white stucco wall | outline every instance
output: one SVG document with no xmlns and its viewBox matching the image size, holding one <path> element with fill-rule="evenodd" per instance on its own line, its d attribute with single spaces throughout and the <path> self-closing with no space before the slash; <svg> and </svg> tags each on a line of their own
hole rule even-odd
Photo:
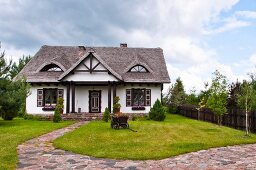
<svg viewBox="0 0 256 170">
<path fill-rule="evenodd" d="M 64 113 L 66 110 L 66 102 L 65 104 L 66 98 L 66 87 L 64 86 L 57 86 L 53 85 L 49 86 L 45 85 L 40 86 L 36 86 L 32 85 L 30 89 L 30 94 L 26 99 L 26 110 L 28 114 L 53 114 L 53 111 L 43 111 L 42 108 L 44 107 L 37 107 L 37 89 L 50 88 L 54 88 L 63 89 L 64 91 L 63 97 L 64 101 Z"/>
<path fill-rule="evenodd" d="M 147 86 L 149 85 L 132 85 L 134 86 L 128 85 L 118 85 L 117 88 L 116 95 L 120 97 L 121 111 L 121 112 L 126 113 L 147 113 L 150 111 L 150 107 L 152 107 L 154 103 L 157 99 L 161 100 L 161 85 L 156 85 L 158 86 L 153 85 Z M 101 112 L 104 112 L 105 108 L 108 107 L 108 87 L 106 86 L 76 86 L 75 89 L 75 111 L 78 112 L 78 108 L 81 108 L 81 112 L 89 112 L 89 90 L 101 90 Z M 145 106 L 146 110 L 140 110 L 136 111 L 132 110 L 132 107 L 126 107 L 126 89 L 130 89 L 133 88 L 142 88 L 151 89 L 151 106 Z M 64 113 L 66 113 L 66 90 L 67 90 L 65 86 L 56 86 L 52 85 L 50 86 L 32 86 L 30 90 L 31 94 L 27 97 L 26 101 L 26 105 L 27 113 L 32 114 L 53 114 L 53 111 L 44 111 L 43 112 L 42 107 L 37 107 L 37 89 L 50 88 L 56 88 L 63 89 L 64 91 Z M 111 105 L 113 108 L 113 89 L 112 87 L 111 94 Z M 70 112 L 72 108 L 71 102 L 72 100 L 71 90 L 70 91 Z"/>
</svg>

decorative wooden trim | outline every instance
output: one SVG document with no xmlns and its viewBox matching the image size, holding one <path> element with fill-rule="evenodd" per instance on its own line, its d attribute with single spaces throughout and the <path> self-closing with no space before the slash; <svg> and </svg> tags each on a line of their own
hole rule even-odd
<svg viewBox="0 0 256 170">
<path fill-rule="evenodd" d="M 89 69 L 85 63 L 84 62 L 83 60 L 82 63 L 86 68 L 86 69 L 90 70 Z"/>
<path fill-rule="evenodd" d="M 43 107 L 44 94 L 44 90 L 42 89 L 37 89 L 37 107 Z"/>
<path fill-rule="evenodd" d="M 92 62 L 93 56 L 90 52 L 90 73 L 92 73 Z"/>
<path fill-rule="evenodd" d="M 91 69 L 95 71 L 95 68 L 101 63 L 99 62 Z"/>
<path fill-rule="evenodd" d="M 126 89 L 126 107 L 128 107 L 132 106 L 132 90 L 130 89 Z"/>
<path fill-rule="evenodd" d="M 58 88 L 57 93 L 58 98 L 63 98 L 64 94 L 64 90 L 63 89 L 59 89 Z"/>
<path fill-rule="evenodd" d="M 151 106 L 151 89 L 145 89 L 145 106 Z"/>
</svg>

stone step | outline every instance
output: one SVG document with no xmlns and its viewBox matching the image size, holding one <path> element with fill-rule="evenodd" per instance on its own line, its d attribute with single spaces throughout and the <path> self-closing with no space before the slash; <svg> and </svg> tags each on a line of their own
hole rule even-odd
<svg viewBox="0 0 256 170">
<path fill-rule="evenodd" d="M 103 116 L 102 113 L 71 113 L 67 114 L 63 114 L 62 117 L 63 120 L 73 120 L 86 121 L 97 120 L 101 120 Z"/>
</svg>

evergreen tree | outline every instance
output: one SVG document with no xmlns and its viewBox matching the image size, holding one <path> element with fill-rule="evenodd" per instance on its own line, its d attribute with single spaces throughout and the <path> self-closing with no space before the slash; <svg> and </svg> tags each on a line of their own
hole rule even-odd
<svg viewBox="0 0 256 170">
<path fill-rule="evenodd" d="M 183 84 L 180 78 L 177 78 L 175 83 L 174 86 L 169 90 L 171 90 L 170 94 L 171 94 L 169 101 L 170 101 L 171 108 L 171 112 L 175 112 L 177 111 L 177 107 L 181 105 L 185 104 L 186 100 L 186 93 L 185 93 Z"/>
<path fill-rule="evenodd" d="M 164 108 L 159 100 L 160 99 L 157 99 L 153 106 L 150 110 L 149 114 L 149 118 L 153 120 L 160 121 L 164 121 L 165 117 L 166 117 L 165 113 L 165 109 Z"/>
<path fill-rule="evenodd" d="M 5 52 L 1 52 L 0 50 L 0 79 L 7 79 L 8 77 L 8 72 L 10 68 L 12 62 L 10 60 L 9 64 L 4 57 L 5 57 Z M 1 51 L 1 46 L 0 49 Z"/>
<path fill-rule="evenodd" d="M 108 122 L 109 119 L 110 121 L 110 112 L 108 108 L 106 106 L 104 113 L 103 112 L 103 116 L 102 120 L 106 122 Z"/>
<path fill-rule="evenodd" d="M 19 59 L 19 61 L 17 65 L 16 62 L 13 63 L 10 69 L 10 72 L 9 73 L 12 80 L 24 67 L 31 59 L 31 56 L 24 56 L 23 54 L 23 57 Z"/>
<path fill-rule="evenodd" d="M 11 81 L 9 78 L 9 70 L 12 62 L 10 60 L 9 64 L 4 57 L 5 57 L 5 53 L 4 52 L 0 52 L 0 101 L 0 115 L 3 119 L 8 120 L 12 120 L 21 110 L 25 111 L 24 106 L 25 108 L 25 101 L 26 97 L 28 94 L 28 86 L 25 81 L 26 80 Z"/>
</svg>

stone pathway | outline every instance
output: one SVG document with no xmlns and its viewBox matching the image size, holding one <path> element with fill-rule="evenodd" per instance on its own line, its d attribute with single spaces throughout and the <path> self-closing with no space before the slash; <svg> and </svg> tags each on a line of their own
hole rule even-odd
<svg viewBox="0 0 256 170">
<path fill-rule="evenodd" d="M 79 122 L 68 127 L 54 131 L 28 141 L 18 146 L 19 162 L 16 169 L 23 170 L 23 169 L 40 170 L 52 169 L 57 170 L 94 169 L 124 169 L 128 170 L 143 169 L 166 169 L 185 170 L 189 169 L 193 170 L 204 169 L 210 170 L 215 169 L 221 170 L 226 169 L 230 170 L 235 169 L 239 170 L 244 169 L 252 170 L 256 168 L 256 144 L 215 148 L 181 155 L 174 157 L 161 160 L 134 161 L 128 160 L 123 160 L 103 159 L 86 156 L 53 148 L 51 141 L 79 127 L 88 122 Z"/>
</svg>

